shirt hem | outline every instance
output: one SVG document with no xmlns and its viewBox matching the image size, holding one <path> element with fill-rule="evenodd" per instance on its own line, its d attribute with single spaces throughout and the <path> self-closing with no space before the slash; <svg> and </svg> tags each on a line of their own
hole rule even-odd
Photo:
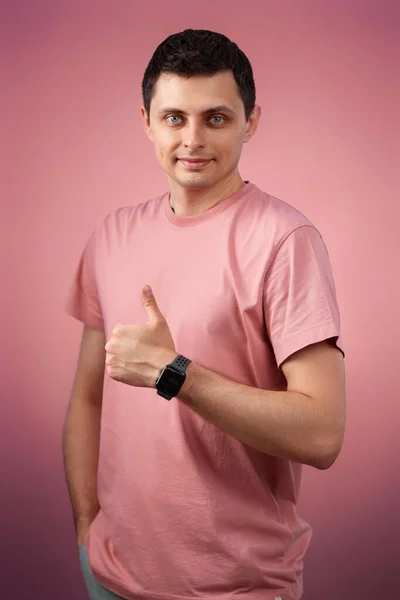
<svg viewBox="0 0 400 600">
<path fill-rule="evenodd" d="M 93 574 L 101 585 L 111 592 L 127 600 L 218 600 L 218 595 L 208 596 L 186 596 L 160 593 L 143 590 L 129 591 L 122 587 L 120 581 L 110 576 L 106 577 L 92 567 Z M 233 593 L 229 595 L 223 595 L 223 600 L 300 600 L 301 596 L 295 594 L 286 588 L 284 590 L 280 590 L 269 592 L 265 590 L 244 591 L 243 593 Z"/>
</svg>

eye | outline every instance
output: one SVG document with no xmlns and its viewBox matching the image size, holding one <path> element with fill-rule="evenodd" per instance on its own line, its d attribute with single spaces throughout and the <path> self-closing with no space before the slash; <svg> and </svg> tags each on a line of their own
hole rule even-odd
<svg viewBox="0 0 400 600">
<path fill-rule="evenodd" d="M 220 115 L 216 115 L 216 116 L 211 117 L 211 119 L 215 125 L 219 125 L 226 121 L 224 117 Z"/>
<path fill-rule="evenodd" d="M 167 117 L 167 121 L 168 121 L 172 124 L 176 124 L 180 122 L 181 117 L 178 116 L 180 115 L 168 115 Z"/>
</svg>

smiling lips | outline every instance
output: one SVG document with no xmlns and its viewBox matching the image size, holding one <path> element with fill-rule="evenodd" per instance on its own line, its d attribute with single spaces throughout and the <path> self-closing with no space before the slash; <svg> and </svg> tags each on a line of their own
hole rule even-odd
<svg viewBox="0 0 400 600">
<path fill-rule="evenodd" d="M 190 169 L 199 169 L 203 167 L 212 161 L 210 159 L 190 158 L 180 158 L 179 160 L 182 164 L 184 166 Z"/>
</svg>

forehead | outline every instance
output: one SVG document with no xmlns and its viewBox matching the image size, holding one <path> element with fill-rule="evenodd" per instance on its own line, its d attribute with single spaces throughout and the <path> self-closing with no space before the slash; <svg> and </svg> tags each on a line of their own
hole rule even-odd
<svg viewBox="0 0 400 600">
<path fill-rule="evenodd" d="M 151 104 L 151 112 L 155 111 L 160 112 L 165 107 L 173 106 L 189 113 L 193 113 L 202 112 L 213 106 L 225 106 L 235 112 L 240 112 L 244 110 L 243 103 L 235 80 L 231 71 L 227 71 L 213 75 L 197 75 L 189 77 L 182 77 L 172 74 L 163 73 L 159 78 L 156 85 L 154 95 Z"/>
</svg>

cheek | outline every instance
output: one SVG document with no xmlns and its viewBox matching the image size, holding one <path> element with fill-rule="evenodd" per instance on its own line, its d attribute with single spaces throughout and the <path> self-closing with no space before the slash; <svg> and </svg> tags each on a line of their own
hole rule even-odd
<svg viewBox="0 0 400 600">
<path fill-rule="evenodd" d="M 159 132 L 157 136 L 155 136 L 155 141 L 156 151 L 159 157 L 162 158 L 167 159 L 169 156 L 175 149 L 179 142 L 177 142 L 176 137 L 172 132 L 168 131 L 162 131 L 164 132 Z"/>
<path fill-rule="evenodd" d="M 240 152 L 241 144 L 242 146 L 242 141 L 239 135 L 236 132 L 235 135 L 227 135 L 224 139 L 220 139 L 219 150 L 220 153 L 228 162 L 234 160 Z"/>
</svg>

